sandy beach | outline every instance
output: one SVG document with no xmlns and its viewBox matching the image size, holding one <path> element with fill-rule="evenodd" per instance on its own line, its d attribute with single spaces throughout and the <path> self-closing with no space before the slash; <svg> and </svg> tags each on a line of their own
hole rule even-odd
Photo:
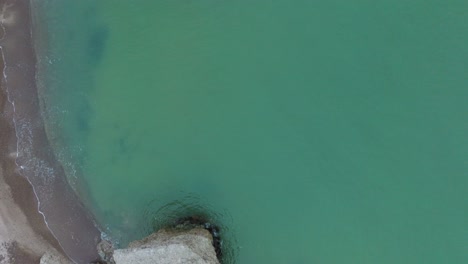
<svg viewBox="0 0 468 264">
<path fill-rule="evenodd" d="M 12 153 L 8 150 L 14 136 L 14 131 L 7 117 L 6 106 L 8 102 L 4 90 L 0 89 L 0 109 L 2 110 L 0 118 L 0 263 L 38 263 L 42 255 L 49 251 L 55 252 L 62 251 L 57 241 L 50 232 L 45 224 L 43 216 L 38 211 L 38 204 L 35 196 L 32 187 L 26 179 L 17 173 L 14 159 L 17 153 Z M 0 57 L 0 70 L 3 71 L 4 65 L 3 59 Z"/>
<path fill-rule="evenodd" d="M 1 54 L 0 69 L 3 73 L 0 90 L 0 236 L 0 263 L 39 263 L 40 256 L 49 251 L 56 251 L 60 255 L 66 255 L 76 263 L 88 263 L 99 258 L 96 251 L 96 245 L 100 240 L 100 233 L 91 217 L 68 184 L 62 166 L 56 160 L 48 142 L 41 116 L 35 81 L 36 59 L 32 39 L 30 1 L 16 1 L 0 0 L 0 17 L 1 25 L 0 40 Z"/>
<path fill-rule="evenodd" d="M 16 190 L 6 183 L 2 167 L 0 169 L 0 263 L 39 263 L 40 258 L 47 252 L 54 252 L 58 255 L 58 250 L 61 250 L 57 243 L 45 227 L 43 220 L 41 220 L 42 216 L 38 214 L 34 216 L 32 212 L 37 212 L 37 207 L 30 200 L 29 208 L 22 208 L 15 201 L 13 197 L 12 192 L 22 195 L 26 206 L 28 196 L 32 197 L 32 190 L 25 185 L 20 190 Z M 23 212 L 29 212 L 29 217 Z"/>
<path fill-rule="evenodd" d="M 47 252 L 52 252 L 63 255 L 61 248 L 56 240 L 50 232 L 45 224 L 43 216 L 38 212 L 38 204 L 31 185 L 25 178 L 17 173 L 15 161 L 16 153 L 10 151 L 15 134 L 11 121 L 8 108 L 8 101 L 6 95 L 6 91 L 3 86 L 5 81 L 2 79 L 2 86 L 0 90 L 0 107 L 1 111 L 0 120 L 0 263 L 22 263 L 26 264 L 31 263 L 39 263 L 40 258 Z M 2 23 L 13 23 L 13 15 L 5 16 L 7 11 L 8 6 L 2 1 L 0 4 L 2 7 Z M 4 63 L 3 56 L 0 60 L 0 70 L 4 72 Z M 1 38 L 3 39 L 5 33 L 2 26 Z"/>
</svg>

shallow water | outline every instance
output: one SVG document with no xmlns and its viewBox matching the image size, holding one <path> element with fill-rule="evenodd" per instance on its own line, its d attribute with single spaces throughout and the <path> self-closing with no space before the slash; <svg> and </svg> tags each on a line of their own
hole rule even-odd
<svg viewBox="0 0 468 264">
<path fill-rule="evenodd" d="M 67 166 L 70 180 L 94 213 L 108 235 L 122 246 L 151 232 L 152 228 L 183 214 L 205 212 L 211 220 L 222 226 L 227 247 L 240 263 L 462 263 L 468 261 L 467 198 L 468 105 L 467 48 L 468 35 L 466 31 L 468 3 L 461 1 L 333 1 L 325 3 L 317 1 L 121 1 L 69 1 L 43 0 L 51 43 L 47 51 L 49 61 L 41 60 L 47 70 L 43 94 L 51 134 L 56 143 L 56 153 Z"/>
</svg>

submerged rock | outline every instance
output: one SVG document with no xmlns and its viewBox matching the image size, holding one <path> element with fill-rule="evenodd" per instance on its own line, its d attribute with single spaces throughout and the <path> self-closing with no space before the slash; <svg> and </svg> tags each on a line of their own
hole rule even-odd
<svg viewBox="0 0 468 264">
<path fill-rule="evenodd" d="M 148 264 L 152 263 L 167 264 L 183 264 L 187 263 L 200 264 L 219 264 L 213 244 L 213 238 L 209 231 L 203 228 L 197 227 L 189 230 L 179 229 L 163 229 L 141 240 L 133 242 L 127 248 L 114 250 L 113 259 L 116 264 L 125 264 L 129 263 L 136 264 Z"/>
<path fill-rule="evenodd" d="M 103 239 L 98 245 L 97 248 L 98 253 L 101 258 L 101 262 L 97 261 L 99 262 L 91 263 L 94 264 L 107 263 L 111 264 L 115 263 L 113 259 L 113 255 L 114 251 L 113 244 L 108 241 Z"/>
</svg>

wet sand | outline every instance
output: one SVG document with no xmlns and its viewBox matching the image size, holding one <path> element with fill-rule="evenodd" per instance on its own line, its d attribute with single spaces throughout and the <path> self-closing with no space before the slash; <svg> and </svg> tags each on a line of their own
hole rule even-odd
<svg viewBox="0 0 468 264">
<path fill-rule="evenodd" d="M 53 247 L 63 253 L 77 263 L 88 263 L 99 258 L 95 247 L 100 240 L 100 232 L 96 227 L 93 220 L 67 182 L 63 168 L 56 160 L 48 141 L 42 120 L 35 82 L 36 60 L 31 37 L 31 21 L 29 0 L 0 0 L 1 20 L 1 33 L 0 44 L 2 55 L 1 67 L 3 74 L 0 92 L 0 242 L 0 263 L 38 263 L 40 256 Z"/>
<path fill-rule="evenodd" d="M 34 263 L 38 263 L 42 255 L 49 251 L 61 251 L 60 247 L 45 225 L 41 215 L 37 212 L 37 203 L 33 194 L 31 187 L 28 182 L 23 179 L 13 179 L 10 177 L 5 177 L 5 175 L 13 175 L 5 172 L 0 166 L 0 263 L 20 263 L 25 264 Z M 11 185 L 7 184 L 6 180 L 15 183 Z M 58 252 L 54 254 L 59 254 L 63 256 L 63 252 Z"/>
<path fill-rule="evenodd" d="M 14 158 L 8 150 L 15 138 L 14 130 L 8 119 L 5 111 L 3 111 L 8 103 L 3 87 L 0 91 L 0 107 L 1 111 L 0 122 L 0 263 L 38 263 L 40 258 L 45 252 L 55 249 L 62 251 L 60 246 L 47 227 L 42 216 L 38 210 L 38 204 L 31 185 L 26 179 L 17 173 Z M 0 57 L 0 69 L 3 73 L 4 65 L 2 57 Z"/>
</svg>

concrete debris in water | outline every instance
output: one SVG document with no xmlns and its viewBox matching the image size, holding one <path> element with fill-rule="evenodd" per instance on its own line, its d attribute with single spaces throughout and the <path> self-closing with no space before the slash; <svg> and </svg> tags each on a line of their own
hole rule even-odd
<svg viewBox="0 0 468 264">
<path fill-rule="evenodd" d="M 163 229 L 139 241 L 132 242 L 127 249 L 118 249 L 114 251 L 113 258 L 116 264 L 125 264 L 129 263 L 136 264 L 148 264 L 152 263 L 167 264 L 183 264 L 187 263 L 200 264 L 219 264 L 213 244 L 213 238 L 208 230 L 201 228 L 195 228 L 190 230 Z"/>
</svg>

